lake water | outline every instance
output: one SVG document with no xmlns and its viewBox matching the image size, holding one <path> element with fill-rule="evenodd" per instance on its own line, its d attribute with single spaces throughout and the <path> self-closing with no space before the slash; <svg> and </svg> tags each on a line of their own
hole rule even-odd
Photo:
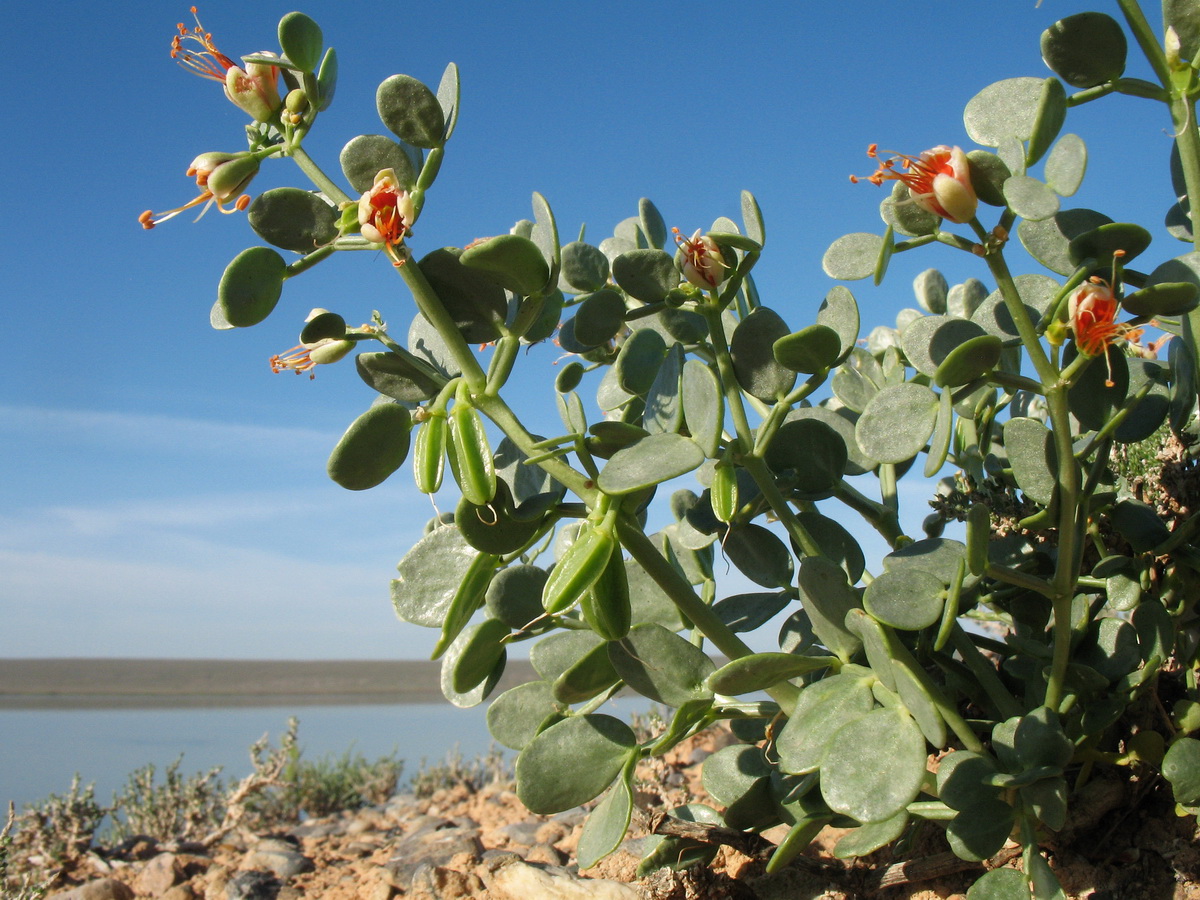
<svg viewBox="0 0 1200 900">
<path fill-rule="evenodd" d="M 12 800 L 19 809 L 52 793 L 66 793 L 76 772 L 84 784 L 94 782 L 97 801 L 107 803 L 135 769 L 153 762 L 159 773 L 183 753 L 180 773 L 189 775 L 221 764 L 223 780 L 232 781 L 250 773 L 249 746 L 267 731 L 276 747 L 291 715 L 299 720 L 298 739 L 304 758 L 310 761 L 351 751 L 372 760 L 395 752 L 406 761 L 402 780 L 416 773 L 423 760 L 440 763 L 455 746 L 467 759 L 487 752 L 493 743 L 486 727 L 486 705 L 464 710 L 445 704 L 371 705 L 155 709 L 97 709 L 0 710 L 0 806 Z"/>
</svg>

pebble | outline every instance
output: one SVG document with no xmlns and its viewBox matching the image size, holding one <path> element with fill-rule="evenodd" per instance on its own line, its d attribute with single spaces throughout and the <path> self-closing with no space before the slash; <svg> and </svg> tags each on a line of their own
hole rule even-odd
<svg viewBox="0 0 1200 900">
<path fill-rule="evenodd" d="M 491 891 L 496 900 L 580 900 L 641 900 L 641 894 L 629 885 L 607 880 L 578 878 L 563 870 L 549 870 L 522 862 L 513 862 L 497 870 L 492 878 Z"/>
<path fill-rule="evenodd" d="M 134 900 L 134 892 L 126 885 L 120 881 L 109 878 L 101 878 L 67 891 L 57 892 L 48 896 L 46 900 Z"/>
<path fill-rule="evenodd" d="M 289 842 L 277 839 L 264 839 L 242 858 L 240 868 L 244 870 L 266 870 L 282 881 L 315 869 L 313 861 L 302 854 Z"/>
<path fill-rule="evenodd" d="M 160 853 L 151 859 L 137 876 L 136 883 L 137 893 L 158 898 L 183 879 L 183 868 L 175 853 Z"/>
<path fill-rule="evenodd" d="M 385 865 L 392 877 L 392 884 L 406 890 L 411 884 L 415 873 L 422 865 L 445 866 L 455 855 L 464 853 L 477 860 L 483 849 L 478 828 L 453 825 L 449 820 L 434 820 L 393 844 L 393 856 Z"/>
<path fill-rule="evenodd" d="M 226 900 L 276 900 L 279 893 L 279 882 L 272 873 L 263 871 L 249 871 L 243 872 L 232 878 L 226 883 L 224 892 Z"/>
</svg>

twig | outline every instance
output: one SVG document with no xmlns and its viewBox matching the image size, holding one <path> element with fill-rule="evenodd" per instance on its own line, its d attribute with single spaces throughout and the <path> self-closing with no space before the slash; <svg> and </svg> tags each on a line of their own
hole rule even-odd
<svg viewBox="0 0 1200 900">
<path fill-rule="evenodd" d="M 903 884 L 915 883 L 958 873 L 979 867 L 980 863 L 961 859 L 951 852 L 947 851 L 926 858 L 902 861 L 891 865 L 883 870 L 878 880 L 878 887 L 883 888 Z M 1020 847 L 1002 851 L 990 860 L 989 868 L 1001 867 L 1021 855 Z"/>
</svg>

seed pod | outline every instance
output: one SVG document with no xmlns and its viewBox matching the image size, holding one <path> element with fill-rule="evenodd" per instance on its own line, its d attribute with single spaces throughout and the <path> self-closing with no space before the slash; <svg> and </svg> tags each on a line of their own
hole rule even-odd
<svg viewBox="0 0 1200 900">
<path fill-rule="evenodd" d="M 496 571 L 500 558 L 490 553 L 480 553 L 475 556 L 458 586 L 448 608 L 442 623 L 442 632 L 431 658 L 438 659 L 450 646 L 468 623 L 475 611 L 484 605 L 486 592 Z"/>
<path fill-rule="evenodd" d="M 610 529 L 604 528 L 590 522 L 584 522 L 581 526 L 577 537 L 552 570 L 543 590 L 542 604 L 548 614 L 558 614 L 573 606 L 599 579 L 608 564 L 617 543 Z"/>
<path fill-rule="evenodd" d="M 720 521 L 727 524 L 731 523 L 739 505 L 736 467 L 727 459 L 723 458 L 716 463 L 710 488 L 710 503 L 715 517 Z"/>
<path fill-rule="evenodd" d="M 445 413 L 434 411 L 418 431 L 415 439 L 413 451 L 413 471 L 417 489 L 424 494 L 430 495 L 435 493 L 440 489 L 443 477 L 447 440 L 448 423 Z"/>
<path fill-rule="evenodd" d="M 969 507 L 966 518 L 966 555 L 968 567 L 972 575 L 981 576 L 985 574 L 988 558 L 988 543 L 990 536 L 990 509 L 981 503 Z"/>
<path fill-rule="evenodd" d="M 580 606 L 584 619 L 592 630 L 606 641 L 621 640 L 629 632 L 632 617 L 629 588 L 625 564 L 619 544 L 615 544 L 607 564 L 591 590 L 585 592 L 580 599 Z"/>
<path fill-rule="evenodd" d="M 453 474 L 462 494 L 468 501 L 477 505 L 485 505 L 493 499 L 496 489 L 496 477 L 492 454 L 481 416 L 466 398 L 465 391 L 460 390 L 450 414 L 450 461 Z"/>
</svg>

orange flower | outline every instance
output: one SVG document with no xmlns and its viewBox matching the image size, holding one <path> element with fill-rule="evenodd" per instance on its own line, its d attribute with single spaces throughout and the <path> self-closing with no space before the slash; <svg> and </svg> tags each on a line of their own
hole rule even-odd
<svg viewBox="0 0 1200 900">
<path fill-rule="evenodd" d="M 911 199 L 922 208 L 952 222 L 965 223 L 975 219 L 978 201 L 970 179 L 970 169 L 966 155 L 960 148 L 941 145 L 925 152 L 916 158 L 894 153 L 891 159 L 881 160 L 876 172 L 864 178 L 849 176 L 854 184 L 863 179 L 879 186 L 886 180 L 899 180 L 908 187 Z M 873 144 L 868 148 L 868 157 L 878 158 L 877 145 Z M 898 162 L 901 170 L 895 169 Z"/>
<path fill-rule="evenodd" d="M 249 63 L 244 70 L 218 50 L 210 33 L 205 31 L 199 21 L 196 8 L 192 6 L 191 11 L 196 21 L 196 27 L 190 30 L 182 23 L 177 24 L 178 33 L 172 40 L 171 57 L 184 67 L 201 77 L 221 83 L 229 100 L 260 122 L 270 121 L 281 105 L 277 87 L 278 67 L 261 63 Z M 184 47 L 185 40 L 199 45 L 202 49 L 194 53 Z M 273 53 L 263 52 L 256 55 L 274 57 Z"/>
<path fill-rule="evenodd" d="M 148 230 L 186 210 L 205 203 L 198 220 L 214 203 L 219 211 L 226 214 L 243 210 L 249 205 L 251 198 L 242 192 L 257 173 L 260 165 L 258 158 L 248 152 L 236 153 L 211 152 L 202 154 L 194 159 L 187 171 L 187 176 L 194 176 L 201 193 L 195 198 L 182 206 L 164 213 L 155 214 L 151 209 L 144 212 L 138 218 L 144 228 Z M 221 205 L 235 197 L 232 208 L 226 209 Z"/>
<path fill-rule="evenodd" d="M 393 169 L 385 169 L 377 173 L 371 189 L 363 193 L 359 201 L 358 212 L 361 234 L 369 241 L 384 244 L 395 265 L 403 265 L 406 258 L 405 252 L 400 249 L 405 237 L 411 234 L 411 227 L 415 218 L 415 208 L 409 192 L 400 187 Z"/>
<path fill-rule="evenodd" d="M 1115 319 L 1119 309 L 1119 304 L 1109 284 L 1098 277 L 1093 277 L 1091 281 L 1084 283 L 1072 295 L 1069 301 L 1069 318 L 1078 348 L 1085 356 L 1094 357 L 1105 354 L 1110 344 L 1126 335 L 1129 326 L 1116 323 Z"/>
<path fill-rule="evenodd" d="M 725 280 L 727 266 L 720 248 L 714 239 L 697 229 L 690 238 L 685 239 L 678 228 L 672 228 L 675 238 L 682 254 L 681 271 L 688 282 L 704 290 L 710 290 Z"/>
</svg>

